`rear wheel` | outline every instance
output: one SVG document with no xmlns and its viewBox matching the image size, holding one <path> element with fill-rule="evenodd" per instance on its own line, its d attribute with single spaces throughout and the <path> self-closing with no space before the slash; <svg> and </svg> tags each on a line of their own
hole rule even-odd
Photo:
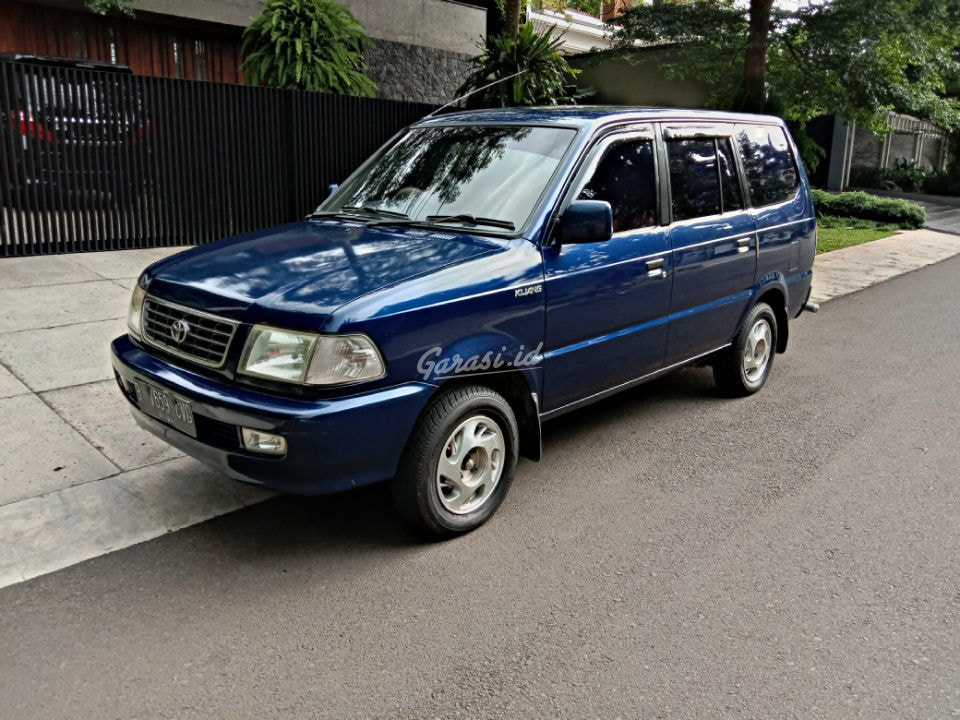
<svg viewBox="0 0 960 720">
<path fill-rule="evenodd" d="M 516 419 L 507 401 L 496 392 L 481 386 L 466 386 L 441 394 L 430 405 L 414 430 L 391 489 L 397 509 L 409 523 L 436 538 L 450 537 L 470 531 L 484 523 L 495 512 L 508 492 L 516 464 L 519 435 Z"/>
<path fill-rule="evenodd" d="M 756 304 L 744 318 L 741 323 L 730 347 L 719 355 L 713 365 L 713 374 L 719 390 L 724 394 L 730 396 L 744 396 L 757 392 L 765 383 L 771 370 L 776 351 L 777 323 L 774 311 L 768 304 L 762 302 Z"/>
</svg>

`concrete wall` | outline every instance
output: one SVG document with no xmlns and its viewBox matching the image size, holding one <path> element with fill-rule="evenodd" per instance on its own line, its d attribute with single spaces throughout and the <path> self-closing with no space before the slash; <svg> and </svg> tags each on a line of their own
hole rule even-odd
<svg viewBox="0 0 960 720">
<path fill-rule="evenodd" d="M 462 55 L 479 55 L 478 43 L 484 42 L 486 32 L 486 13 L 484 9 L 447 0 L 341 0 L 365 27 L 367 34 L 374 38 L 444 50 Z"/>
<path fill-rule="evenodd" d="M 864 166 L 871 167 L 880 167 L 882 160 L 882 153 L 883 143 L 882 139 L 868 129 L 858 126 L 855 130 L 852 161 L 852 167 Z"/>
<path fill-rule="evenodd" d="M 938 168 L 940 165 L 945 154 L 943 146 L 944 140 L 940 138 L 925 136 L 921 149 L 921 155 L 918 165 L 922 168 Z"/>
<path fill-rule="evenodd" d="M 207 22 L 214 22 L 230 26 L 243 27 L 248 25 L 252 17 L 259 14 L 263 4 L 257 0 L 138 0 L 135 4 L 135 12 L 141 11 Z"/>
<path fill-rule="evenodd" d="M 908 162 L 918 160 L 915 156 L 915 137 L 913 134 L 901 133 L 893 133 L 889 139 L 890 146 L 887 167 L 895 167 L 899 161 L 904 161 Z"/>
<path fill-rule="evenodd" d="M 486 36 L 486 13 L 484 9 L 447 0 L 341 0 L 364 26 L 368 35 L 373 38 L 424 46 L 466 55 L 478 54 L 476 44 Z M 249 24 L 251 18 L 261 12 L 262 3 L 258 0 L 136 0 L 136 10 L 243 27 Z"/>
<path fill-rule="evenodd" d="M 916 161 L 918 168 L 926 172 L 944 170 L 947 159 L 947 138 L 946 131 L 933 123 L 906 115 L 890 112 L 887 116 L 887 121 L 894 131 L 882 137 L 862 127 L 848 124 L 837 116 L 832 141 L 828 149 L 829 177 L 827 185 L 828 189 L 843 190 L 848 186 L 853 168 L 861 167 L 876 168 L 895 168 L 899 160 Z"/>
</svg>

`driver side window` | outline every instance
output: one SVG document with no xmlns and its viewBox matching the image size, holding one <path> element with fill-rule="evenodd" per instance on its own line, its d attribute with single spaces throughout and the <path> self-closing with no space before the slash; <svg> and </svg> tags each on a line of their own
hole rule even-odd
<svg viewBox="0 0 960 720">
<path fill-rule="evenodd" d="M 655 177 L 654 148 L 651 140 L 630 140 L 615 144 L 607 149 L 589 180 L 579 194 L 577 199 L 601 200 L 609 202 L 613 213 L 613 231 L 618 232 L 657 225 L 657 195 Z"/>
</svg>

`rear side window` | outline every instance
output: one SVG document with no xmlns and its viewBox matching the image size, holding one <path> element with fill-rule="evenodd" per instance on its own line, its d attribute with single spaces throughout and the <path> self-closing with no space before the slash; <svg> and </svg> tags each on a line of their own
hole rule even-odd
<svg viewBox="0 0 960 720">
<path fill-rule="evenodd" d="M 616 232 L 657 225 L 657 199 L 653 145 L 650 140 L 634 140 L 621 142 L 607 149 L 589 180 L 580 193 L 578 199 L 602 200 L 610 203 L 613 214 L 613 228 Z"/>
<path fill-rule="evenodd" d="M 799 177 L 796 164 L 785 134 L 782 128 L 773 126 L 739 126 L 737 130 L 736 138 L 742 153 L 751 200 L 754 206 L 763 206 L 785 201 L 794 196 L 799 185 Z"/>
<path fill-rule="evenodd" d="M 714 139 L 680 139 L 667 141 L 670 173 L 673 219 L 682 220 L 717 214 L 721 213 L 721 197 L 716 146 Z"/>
</svg>

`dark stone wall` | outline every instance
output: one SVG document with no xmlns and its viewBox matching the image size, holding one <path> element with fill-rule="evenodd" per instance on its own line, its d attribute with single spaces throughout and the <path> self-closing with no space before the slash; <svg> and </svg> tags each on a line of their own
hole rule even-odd
<svg viewBox="0 0 960 720">
<path fill-rule="evenodd" d="M 455 91 L 469 71 L 469 56 L 428 47 L 376 39 L 376 45 L 366 50 L 365 55 L 368 65 L 368 75 L 378 86 L 377 97 L 388 99 L 411 101 L 441 105 L 453 99 Z"/>
</svg>

